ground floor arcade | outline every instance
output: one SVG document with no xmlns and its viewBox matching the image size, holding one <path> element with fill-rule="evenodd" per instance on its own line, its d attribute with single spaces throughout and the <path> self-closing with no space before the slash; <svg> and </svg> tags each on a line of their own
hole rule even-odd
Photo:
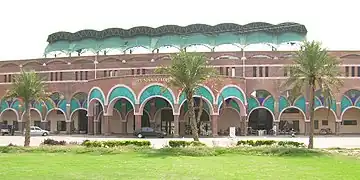
<svg viewBox="0 0 360 180">
<path fill-rule="evenodd" d="M 165 131 L 171 136 L 186 136 L 191 134 L 189 116 L 186 107 L 182 108 L 179 115 L 174 115 L 171 108 L 160 101 L 150 101 L 150 104 L 144 108 L 142 114 L 135 114 L 131 108 L 127 107 L 130 104 L 119 101 L 114 106 L 112 115 L 104 114 L 101 106 L 94 110 L 93 116 L 89 116 L 87 109 L 78 109 L 71 114 L 71 120 L 66 120 L 66 117 L 61 110 L 56 110 L 46 113 L 44 119 L 40 113 L 35 110 L 31 110 L 31 125 L 38 126 L 48 130 L 55 134 L 60 133 L 76 134 L 115 135 L 131 135 L 135 129 L 143 127 L 151 127 L 157 130 Z M 305 114 L 296 108 L 289 108 L 280 113 L 276 120 L 267 108 L 259 108 L 251 112 L 246 116 L 241 116 L 239 112 L 236 108 L 230 106 L 222 109 L 219 114 L 211 114 L 207 106 L 204 106 L 200 120 L 198 123 L 199 133 L 202 136 L 228 136 L 230 127 L 236 127 L 236 135 L 251 135 L 249 128 L 257 130 L 264 130 L 268 131 L 276 126 L 279 133 L 287 129 L 292 128 L 299 134 L 308 134 L 311 122 L 305 119 Z M 324 108 L 316 109 L 315 114 L 314 128 L 317 135 L 323 129 L 329 129 L 332 134 L 360 134 L 360 109 L 354 107 L 346 110 L 342 115 L 342 121 L 337 121 L 334 113 Z M 21 131 L 25 124 L 20 120 L 24 118 L 24 115 L 20 116 L 14 111 L 9 109 L 2 112 L 0 116 L 3 124 L 15 125 L 16 130 Z M 196 116 L 198 116 L 199 108 L 197 104 L 196 109 Z"/>
</svg>

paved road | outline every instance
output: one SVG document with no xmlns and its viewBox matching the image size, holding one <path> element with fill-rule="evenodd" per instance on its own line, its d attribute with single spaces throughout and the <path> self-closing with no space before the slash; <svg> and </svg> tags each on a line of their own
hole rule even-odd
<svg viewBox="0 0 360 180">
<path fill-rule="evenodd" d="M 233 139 L 224 137 L 214 138 L 200 138 L 200 141 L 210 146 L 227 146 L 231 145 L 239 140 L 247 140 L 251 139 L 253 140 L 270 139 L 279 141 L 284 140 L 288 140 L 300 142 L 307 144 L 308 139 L 304 136 L 300 136 L 293 138 L 285 136 L 269 137 L 249 136 L 243 137 L 244 136 Z M 360 136 L 335 136 L 323 137 L 319 136 L 315 138 L 315 148 L 328 148 L 332 147 L 351 148 L 360 148 Z M 86 139 L 93 140 L 123 140 L 138 139 L 136 138 L 121 138 L 115 137 L 93 136 L 61 136 L 35 137 L 31 137 L 31 146 L 38 146 L 44 139 L 49 138 L 57 140 L 64 140 L 68 142 L 75 141 L 80 143 Z M 0 136 L 0 146 L 5 146 L 10 143 L 18 145 L 23 145 L 24 137 L 22 136 Z M 153 148 L 159 148 L 163 147 L 167 145 L 169 140 L 178 139 L 186 140 L 191 141 L 191 138 L 166 138 L 162 139 L 147 139 L 151 141 Z"/>
</svg>

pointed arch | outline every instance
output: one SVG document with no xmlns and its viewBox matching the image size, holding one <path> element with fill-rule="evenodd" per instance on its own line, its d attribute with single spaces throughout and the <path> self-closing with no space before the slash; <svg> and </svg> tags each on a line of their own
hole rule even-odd
<svg viewBox="0 0 360 180">
<path fill-rule="evenodd" d="M 249 121 L 251 113 L 256 110 L 259 109 L 266 109 L 271 115 L 273 119 L 274 122 L 276 120 L 275 117 L 274 113 L 269 109 L 268 108 L 263 106 L 258 106 L 260 107 L 256 107 L 251 110 L 248 114 L 247 119 L 247 121 Z"/>
<path fill-rule="evenodd" d="M 243 105 L 247 105 L 247 100 L 244 91 L 239 87 L 235 85 L 231 84 L 223 87 L 218 94 L 216 98 L 218 106 L 219 105 L 220 105 L 222 101 L 223 97 L 226 101 L 227 97 L 231 96 L 235 97 L 240 100 L 243 104 Z"/>
<path fill-rule="evenodd" d="M 111 102 L 115 99 L 119 97 L 122 97 L 126 99 L 134 106 L 136 103 L 136 95 L 132 89 L 126 85 L 124 84 L 120 84 L 113 86 L 109 91 L 107 95 L 106 100 L 107 104 L 111 104 Z"/>
<path fill-rule="evenodd" d="M 214 95 L 211 89 L 205 85 L 199 85 L 199 86 L 196 90 L 194 96 L 195 98 L 195 94 L 197 96 L 202 96 L 206 99 L 212 104 L 215 104 L 215 100 L 216 100 Z M 186 99 L 186 96 L 184 92 L 182 91 L 178 96 L 178 104 L 182 104 Z"/>
<path fill-rule="evenodd" d="M 14 112 L 16 116 L 18 122 L 20 119 L 20 117 L 18 111 L 12 108 L 7 108 L 3 110 L 0 114 L 0 117 L 2 121 L 2 117 L 3 113 L 9 110 Z"/>
<path fill-rule="evenodd" d="M 72 120 L 72 116 L 75 115 L 73 114 L 80 110 L 85 110 L 87 112 L 89 111 L 85 108 L 78 108 L 74 109 L 71 113 L 69 117 L 71 121 Z"/>
<path fill-rule="evenodd" d="M 284 96 L 280 96 L 279 101 L 279 112 L 283 112 L 282 111 L 290 106 L 290 103 L 288 99 Z"/>
<path fill-rule="evenodd" d="M 214 115 L 215 114 L 214 110 L 213 105 L 209 100 L 202 96 L 196 95 L 194 95 L 193 98 L 199 98 L 205 101 L 206 105 L 205 107 L 204 105 L 204 109 L 208 109 L 206 107 L 207 105 L 210 112 L 207 112 L 211 115 Z M 179 113 L 183 105 L 187 102 L 186 99 L 180 104 L 179 105 Z"/>
<path fill-rule="evenodd" d="M 283 109 L 281 110 L 283 111 L 279 111 L 279 119 L 278 117 L 279 121 L 282 114 L 283 114 L 285 110 L 293 108 L 299 110 L 303 116 L 304 118 L 304 122 L 306 119 L 306 115 L 304 111 L 300 108 L 296 106 L 289 106 Z"/>
<path fill-rule="evenodd" d="M 39 115 L 41 119 L 41 121 L 44 120 L 42 116 L 42 114 L 38 109 L 34 108 L 30 108 L 30 112 L 32 110 L 36 111 Z M 25 114 L 25 110 L 22 114 L 21 118 L 22 116 L 22 120 Z"/>
<path fill-rule="evenodd" d="M 353 104 L 351 100 L 348 96 L 344 95 L 343 94 L 341 101 L 341 111 L 342 113 L 346 111 L 345 110 L 349 107 L 353 106 Z"/>
<path fill-rule="evenodd" d="M 66 112 L 59 108 L 54 108 L 47 111 L 49 112 L 46 113 L 44 121 L 48 122 L 48 120 L 47 119 L 49 114 L 53 111 L 57 111 L 58 110 L 62 112 L 64 116 L 64 120 L 67 121 L 66 114 Z"/>
<path fill-rule="evenodd" d="M 328 109 L 328 107 L 323 106 L 319 106 L 315 108 L 314 111 L 314 112 L 319 109 Z M 336 112 L 332 109 L 330 109 L 330 113 L 331 111 L 334 116 L 336 120 L 337 117 Z"/>
<path fill-rule="evenodd" d="M 149 97 L 151 100 L 151 97 L 160 97 L 166 99 L 171 105 L 172 107 L 175 103 L 175 96 L 172 90 L 164 85 L 160 83 L 151 83 L 143 88 L 139 93 L 137 101 L 140 105 L 143 105 L 145 101 L 149 100 Z"/>
<path fill-rule="evenodd" d="M 101 103 L 103 107 L 106 105 L 105 97 L 107 97 L 103 94 L 105 93 L 101 90 L 102 89 L 98 87 L 95 87 L 91 88 L 91 89 L 88 94 L 88 107 L 90 103 L 93 99 L 96 99 Z"/>
<path fill-rule="evenodd" d="M 304 112 L 306 113 L 306 100 L 304 96 L 302 95 L 300 96 L 296 99 L 294 101 L 293 106 L 295 106 L 299 108 Z"/>
</svg>

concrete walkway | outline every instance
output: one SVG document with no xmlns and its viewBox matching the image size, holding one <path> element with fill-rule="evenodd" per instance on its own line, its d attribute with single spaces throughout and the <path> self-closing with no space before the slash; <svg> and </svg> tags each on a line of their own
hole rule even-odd
<svg viewBox="0 0 360 180">
<path fill-rule="evenodd" d="M 307 144 L 308 142 L 308 137 L 304 136 L 298 136 L 294 138 L 287 136 L 273 136 L 269 137 L 249 136 L 241 136 L 233 139 L 227 137 L 209 138 L 200 138 L 200 141 L 210 146 L 228 146 L 235 143 L 239 140 L 266 140 L 289 141 L 294 141 L 301 142 Z M 350 148 L 360 148 L 360 136 L 316 136 L 314 140 L 314 144 L 315 148 L 329 148 L 333 147 Z M 45 137 L 39 136 L 31 137 L 31 146 L 38 146 L 45 139 L 50 138 L 56 140 L 64 140 L 68 142 L 81 142 L 87 139 L 92 140 L 133 140 L 139 140 L 136 138 L 123 138 L 112 136 L 114 137 L 96 136 L 79 135 L 75 135 L 69 136 L 61 135 L 59 136 L 49 136 Z M 5 146 L 11 143 L 18 145 L 23 145 L 24 137 L 22 136 L 0 136 L 0 146 Z M 191 141 L 191 138 L 165 138 L 161 139 L 155 138 L 147 138 L 146 140 L 151 141 L 153 148 L 159 148 L 163 147 L 167 145 L 169 140 L 184 140 Z"/>
</svg>

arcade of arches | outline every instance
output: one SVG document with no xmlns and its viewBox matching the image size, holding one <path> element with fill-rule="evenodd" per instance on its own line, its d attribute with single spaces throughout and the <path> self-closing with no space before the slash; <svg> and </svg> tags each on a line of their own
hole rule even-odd
<svg viewBox="0 0 360 180">
<path fill-rule="evenodd" d="M 164 131 L 173 136 L 185 136 L 191 134 L 187 103 L 183 94 L 176 95 L 169 89 L 164 90 L 160 85 L 147 86 L 137 96 L 130 87 L 116 86 L 106 94 L 99 88 L 94 88 L 88 93 L 75 93 L 70 100 L 66 100 L 61 93 L 55 92 L 48 102 L 31 102 L 31 124 L 49 130 L 53 133 L 108 134 L 131 134 L 140 127 L 151 127 L 159 131 Z M 264 130 L 268 132 L 276 126 L 278 131 L 285 131 L 290 128 L 301 134 L 309 133 L 309 113 L 304 95 L 291 99 L 284 94 L 277 98 L 266 90 L 257 90 L 246 96 L 239 87 L 232 85 L 222 89 L 219 94 L 213 94 L 209 88 L 201 87 L 194 97 L 194 101 L 200 136 L 228 136 L 230 127 L 235 127 L 235 135 L 244 135 L 251 134 L 250 130 Z M 331 133 L 342 134 L 360 134 L 360 90 L 349 90 L 342 95 L 340 102 L 332 102 L 330 110 L 326 108 L 322 95 L 316 92 L 315 103 L 315 133 L 319 133 L 323 129 L 329 129 Z M 24 125 L 22 120 L 25 116 L 21 107 L 16 99 L 0 101 L 0 123 L 14 125 L 16 130 L 22 131 Z M 198 118 L 201 103 L 202 105 L 202 115 Z"/>
</svg>

